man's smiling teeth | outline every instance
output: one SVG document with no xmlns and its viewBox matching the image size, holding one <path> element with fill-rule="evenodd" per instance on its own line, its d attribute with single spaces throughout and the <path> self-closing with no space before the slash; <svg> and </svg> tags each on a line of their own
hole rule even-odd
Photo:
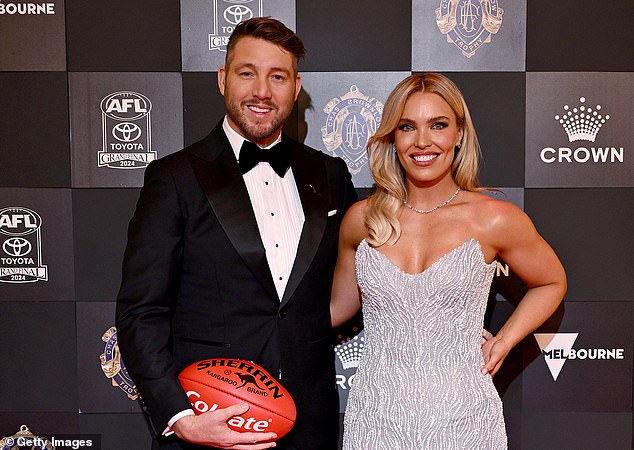
<svg viewBox="0 0 634 450">
<path fill-rule="evenodd" d="M 414 155 L 413 158 L 415 161 L 420 162 L 426 162 L 430 161 L 438 156 L 438 154 L 425 154 L 423 155 Z"/>
<path fill-rule="evenodd" d="M 253 111 L 257 113 L 265 113 L 270 111 L 272 109 L 270 108 L 262 108 L 257 106 L 251 105 L 249 105 L 248 108 Z"/>
</svg>

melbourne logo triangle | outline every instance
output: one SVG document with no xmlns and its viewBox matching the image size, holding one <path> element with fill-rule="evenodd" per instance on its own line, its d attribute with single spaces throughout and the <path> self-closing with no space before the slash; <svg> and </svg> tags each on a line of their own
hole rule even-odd
<svg viewBox="0 0 634 450">
<path fill-rule="evenodd" d="M 549 369 L 554 380 L 556 381 L 564 365 L 577 338 L 579 333 L 533 333 L 544 356 L 545 361 Z"/>
</svg>

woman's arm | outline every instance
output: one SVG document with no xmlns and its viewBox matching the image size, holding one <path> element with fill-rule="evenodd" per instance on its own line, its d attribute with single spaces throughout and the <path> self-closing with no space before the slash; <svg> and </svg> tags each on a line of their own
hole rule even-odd
<svg viewBox="0 0 634 450">
<path fill-rule="evenodd" d="M 524 283 L 528 290 L 513 313 L 496 335 L 485 342 L 482 347 L 485 363 L 481 372 L 495 375 L 509 351 L 523 339 L 547 320 L 559 306 L 566 291 L 566 277 L 564 269 L 556 254 L 546 241 L 540 236 L 529 217 L 522 211 L 513 205 L 505 202 L 495 202 L 492 207 L 487 235 L 490 244 L 497 249 L 498 254 Z"/>
<path fill-rule="evenodd" d="M 338 256 L 334 274 L 330 306 L 332 327 L 337 327 L 351 319 L 359 310 L 361 306 L 359 289 L 357 283 L 355 268 L 355 259 L 356 249 L 359 243 L 365 236 L 364 214 L 365 206 L 365 200 L 356 203 L 348 210 L 341 223 L 339 238 Z"/>
</svg>

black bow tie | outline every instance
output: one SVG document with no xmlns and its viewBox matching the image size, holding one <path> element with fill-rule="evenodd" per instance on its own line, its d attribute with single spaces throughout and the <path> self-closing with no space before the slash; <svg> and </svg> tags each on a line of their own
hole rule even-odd
<svg viewBox="0 0 634 450">
<path fill-rule="evenodd" d="M 244 140 L 239 155 L 239 165 L 241 173 L 245 174 L 260 162 L 268 162 L 273 169 L 280 177 L 284 176 L 290 165 L 290 148 L 282 142 L 280 142 L 269 149 L 262 149 L 252 142 Z"/>
</svg>

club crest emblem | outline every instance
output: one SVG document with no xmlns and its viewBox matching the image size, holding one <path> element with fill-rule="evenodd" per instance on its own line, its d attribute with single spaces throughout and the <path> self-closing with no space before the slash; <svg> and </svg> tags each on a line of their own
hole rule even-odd
<svg viewBox="0 0 634 450">
<path fill-rule="evenodd" d="M 349 91 L 340 97 L 336 97 L 330 100 L 323 109 L 326 114 L 326 125 L 321 128 L 323 142 L 328 152 L 340 157 L 347 163 L 349 169 L 352 174 L 359 173 L 369 160 L 366 149 L 369 137 L 374 134 L 380 123 L 383 110 L 383 104 L 377 100 L 363 94 L 356 85 L 352 85 Z"/>
<path fill-rule="evenodd" d="M 441 0 L 440 6 L 435 10 L 436 22 L 439 29 L 447 38 L 447 42 L 452 43 L 461 50 L 463 55 L 468 58 L 472 57 L 481 46 L 491 42 L 491 36 L 499 31 L 502 23 L 503 9 L 499 7 L 498 0 Z"/>
<path fill-rule="evenodd" d="M 102 340 L 105 344 L 104 353 L 100 355 L 101 368 L 107 378 L 111 379 L 112 385 L 121 389 L 131 400 L 135 400 L 140 396 L 134 383 L 128 373 L 121 359 L 117 339 L 117 332 L 115 327 L 111 327 L 102 335 Z"/>
</svg>

